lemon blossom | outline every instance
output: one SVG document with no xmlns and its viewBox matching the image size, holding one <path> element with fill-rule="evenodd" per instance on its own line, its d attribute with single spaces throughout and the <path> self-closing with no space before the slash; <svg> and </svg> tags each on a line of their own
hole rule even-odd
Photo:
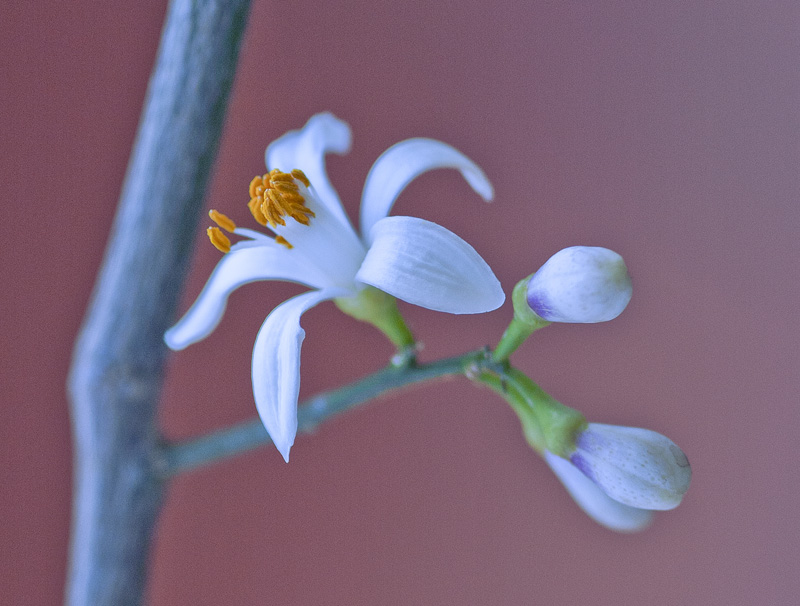
<svg viewBox="0 0 800 606">
<path fill-rule="evenodd" d="M 229 294 L 241 285 L 258 280 L 284 280 L 300 283 L 314 289 L 284 302 L 270 313 L 256 336 L 252 359 L 252 381 L 256 407 L 268 432 L 287 463 L 297 430 L 297 408 L 300 374 L 300 348 L 306 332 L 300 326 L 301 314 L 323 301 L 335 299 L 342 309 L 358 308 L 364 294 L 374 289 L 425 308 L 457 314 L 489 312 L 503 304 L 505 296 L 495 275 L 479 254 L 464 240 L 437 224 L 414 217 L 387 217 L 396 198 L 409 182 L 422 173 L 435 168 L 456 168 L 479 195 L 489 202 L 493 194 L 492 186 L 479 167 L 451 146 L 435 140 L 419 138 L 399 142 L 381 155 L 370 170 L 363 190 L 360 215 L 361 237 L 355 232 L 325 171 L 325 153 L 345 154 L 352 142 L 349 126 L 328 112 L 312 117 L 302 129 L 290 132 L 270 144 L 265 152 L 268 173 L 250 182 L 250 211 L 258 222 L 273 234 L 237 227 L 228 217 L 212 210 L 210 216 L 219 226 L 207 230 L 212 243 L 225 253 L 197 300 L 180 321 L 164 334 L 168 347 L 179 350 L 208 336 L 221 320 Z M 232 245 L 223 230 L 245 239 Z"/>
<path fill-rule="evenodd" d="M 641 530 L 650 523 L 653 511 L 673 509 L 679 505 L 690 484 L 691 468 L 686 456 L 672 440 L 654 431 L 638 428 L 591 423 L 576 436 L 574 451 L 562 458 L 547 450 L 543 452 L 545 460 L 580 507 L 597 522 L 614 530 L 625 532 Z"/>
</svg>

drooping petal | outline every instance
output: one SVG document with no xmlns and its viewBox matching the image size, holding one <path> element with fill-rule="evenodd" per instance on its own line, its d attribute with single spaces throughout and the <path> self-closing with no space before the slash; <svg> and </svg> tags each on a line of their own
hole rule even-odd
<svg viewBox="0 0 800 606">
<path fill-rule="evenodd" d="M 582 510 L 591 518 L 600 524 L 612 530 L 620 532 L 634 532 L 642 530 L 650 524 L 653 518 L 653 513 L 648 510 L 631 507 L 618 502 L 607 495 L 594 483 L 568 461 L 544 450 L 544 458 L 550 467 Z"/>
<path fill-rule="evenodd" d="M 242 246 L 234 245 L 229 253 L 225 254 L 217 265 L 196 301 L 181 319 L 165 333 L 165 342 L 172 350 L 179 350 L 208 336 L 215 328 L 223 316 L 228 296 L 237 288 L 247 283 L 262 280 L 283 280 L 297 282 L 317 289 L 325 284 L 324 278 L 315 268 L 307 266 L 298 256 L 271 241 L 258 246 L 253 245 L 251 241 L 246 241 Z"/>
<path fill-rule="evenodd" d="M 265 155 L 267 168 L 272 169 L 277 168 L 288 173 L 297 167 L 305 173 L 322 201 L 337 219 L 349 227 L 350 223 L 342 206 L 339 196 L 328 178 L 325 165 L 325 154 L 331 152 L 342 155 L 349 152 L 352 138 L 349 125 L 328 112 L 313 115 L 302 129 L 289 132 L 274 141 L 267 147 Z"/>
<path fill-rule="evenodd" d="M 338 289 L 327 289 L 302 294 L 286 301 L 274 309 L 268 316 L 258 333 L 254 346 L 251 371 L 255 403 L 261 419 L 272 440 L 284 458 L 288 462 L 290 449 L 294 442 L 297 430 L 297 408 L 300 380 L 300 352 L 305 333 L 299 323 L 302 314 L 319 303 L 346 294 Z"/>
<path fill-rule="evenodd" d="M 369 284 L 407 302 L 434 310 L 457 314 L 482 313 L 498 308 L 505 298 L 501 285 L 486 262 L 469 244 L 449 230 L 429 221 L 412 217 L 387 217 L 373 225 L 371 235 L 373 242 L 360 269 L 356 275 L 356 280 Z"/>
<path fill-rule="evenodd" d="M 493 188 L 487 177 L 479 167 L 466 156 L 451 146 L 436 140 L 424 138 L 414 138 L 397 143 L 384 152 L 376 161 L 367 176 L 362 196 L 361 206 L 360 227 L 362 236 L 368 244 L 372 242 L 370 234 L 373 226 L 380 220 L 387 217 L 397 197 L 412 180 L 423 173 L 433 169 L 444 168 L 453 168 L 459 170 L 465 179 L 476 192 L 488 202 L 493 198 Z"/>
</svg>

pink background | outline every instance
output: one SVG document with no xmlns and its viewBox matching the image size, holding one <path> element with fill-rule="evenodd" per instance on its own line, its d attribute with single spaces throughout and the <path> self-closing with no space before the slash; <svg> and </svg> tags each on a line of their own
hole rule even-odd
<svg viewBox="0 0 800 606">
<path fill-rule="evenodd" d="M 639 536 L 617 536 L 587 519 L 524 442 L 516 418 L 501 400 L 460 380 L 427 386 L 361 408 L 296 441 L 290 466 L 270 447 L 182 477 L 172 486 L 159 527 L 149 590 L 150 604 L 781 604 L 796 603 L 798 558 L 797 399 L 800 49 L 800 4 L 794 1 L 670 1 L 660 2 L 254 2 L 209 204 L 247 224 L 246 185 L 261 170 L 265 144 L 320 110 L 331 110 L 354 127 L 353 152 L 329 161 L 330 175 L 354 218 L 365 174 L 378 154 L 397 140 L 420 135 L 446 140 L 480 163 L 496 186 L 496 201 L 486 207 L 453 170 L 424 175 L 404 193 L 395 211 L 439 222 L 468 240 L 485 256 L 507 290 L 558 249 L 574 244 L 604 245 L 623 253 L 635 281 L 634 301 L 619 319 L 606 325 L 549 327 L 517 353 L 513 361 L 557 398 L 582 410 L 591 420 L 648 427 L 669 435 L 686 451 L 694 467 L 693 485 L 682 505 Z M 16 605 L 61 603 L 72 488 L 70 432 L 64 386 L 71 348 L 103 251 L 159 37 L 165 2 L 5 3 L 0 28 L 1 194 L 6 208 L 2 260 L 3 361 L 1 603 Z M 254 415 L 248 365 L 255 333 L 269 310 L 300 287 L 266 282 L 235 293 L 221 327 L 209 339 L 172 357 L 163 405 L 163 427 L 173 439 L 192 436 Z M 380 367 L 392 352 L 376 332 L 344 317 L 329 303 L 304 317 L 303 395 L 334 387 Z M 430 360 L 495 343 L 511 313 L 509 304 L 487 316 L 455 317 L 403 306 Z M 219 256 L 200 231 L 182 310 L 191 302 Z"/>
</svg>

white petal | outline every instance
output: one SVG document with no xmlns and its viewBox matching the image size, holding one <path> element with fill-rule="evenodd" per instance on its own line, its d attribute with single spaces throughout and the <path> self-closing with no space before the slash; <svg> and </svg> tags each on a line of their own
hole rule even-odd
<svg viewBox="0 0 800 606">
<path fill-rule="evenodd" d="M 301 294 L 287 301 L 275 308 L 266 319 L 258 333 L 254 347 L 252 361 L 252 378 L 254 397 L 258 412 L 265 427 L 284 459 L 288 462 L 290 449 L 293 444 L 297 430 L 297 405 L 300 382 L 300 348 L 306 332 L 299 326 L 300 318 L 303 313 L 320 302 L 342 295 L 343 291 L 335 288 Z"/>
<path fill-rule="evenodd" d="M 575 501 L 587 515 L 600 524 L 612 530 L 620 532 L 634 532 L 642 530 L 651 523 L 653 516 L 652 511 L 631 507 L 618 502 L 607 495 L 578 469 L 568 461 L 545 450 L 544 455 L 545 460 Z"/>
<path fill-rule="evenodd" d="M 324 284 L 324 276 L 320 276 L 314 268 L 305 266 L 301 259 L 283 247 L 270 241 L 267 245 L 254 246 L 250 240 L 240 247 L 235 245 L 229 253 L 225 254 L 217 265 L 197 299 L 181 320 L 165 333 L 165 342 L 172 350 L 179 350 L 208 336 L 214 329 L 222 318 L 229 295 L 237 288 L 247 283 L 262 280 L 282 280 L 298 282 L 316 288 Z"/>
<path fill-rule="evenodd" d="M 302 129 L 288 132 L 273 142 L 267 147 L 265 155 L 267 168 L 272 169 L 277 168 L 287 173 L 297 167 L 305 173 L 322 201 L 336 218 L 349 226 L 350 224 L 339 198 L 328 177 L 325 166 L 325 154 L 331 152 L 344 155 L 350 151 L 351 133 L 349 125 L 329 112 L 313 115 Z"/>
<path fill-rule="evenodd" d="M 397 197 L 412 180 L 426 171 L 439 168 L 453 168 L 459 170 L 465 179 L 476 192 L 488 202 L 493 198 L 493 189 L 488 179 L 481 169 L 466 156 L 451 146 L 439 141 L 423 138 L 414 138 L 397 143 L 384 152 L 376 161 L 367 176 L 362 196 L 360 226 L 362 236 L 370 243 L 370 231 L 375 224 L 388 215 Z"/>
<path fill-rule="evenodd" d="M 315 213 L 307 226 L 287 217 L 285 225 L 275 225 L 274 232 L 283 237 L 294 246 L 291 252 L 305 259 L 308 265 L 312 265 L 327 279 L 326 286 L 354 289 L 354 278 L 366 254 L 366 250 L 361 240 L 349 224 L 343 226 L 341 221 L 332 215 L 329 208 L 320 201 L 319 196 L 314 187 L 306 188 L 302 183 L 298 183 L 300 194 L 304 197 L 306 206 Z"/>
<path fill-rule="evenodd" d="M 259 245 L 269 240 L 273 240 L 273 237 L 252 229 L 237 227 L 234 231 L 235 234 L 243 237 L 249 238 L 254 242 L 241 241 L 236 243 L 232 248 L 246 247 L 242 245 L 250 245 L 254 244 Z"/>
<path fill-rule="evenodd" d="M 389 217 L 377 222 L 372 229 L 371 235 L 373 242 L 355 279 L 369 284 L 405 301 L 434 310 L 457 314 L 481 313 L 493 310 L 503 304 L 505 297 L 501 285 L 486 262 L 469 244 L 452 232 L 434 223 L 414 217 Z"/>
</svg>

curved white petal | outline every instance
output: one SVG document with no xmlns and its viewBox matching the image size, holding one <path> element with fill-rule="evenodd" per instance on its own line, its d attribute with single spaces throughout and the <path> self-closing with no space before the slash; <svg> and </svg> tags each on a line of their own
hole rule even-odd
<svg viewBox="0 0 800 606">
<path fill-rule="evenodd" d="M 293 444 L 297 430 L 297 404 L 300 381 L 300 351 L 305 332 L 299 325 L 301 314 L 321 302 L 347 293 L 338 289 L 326 289 L 302 294 L 282 303 L 270 313 L 258 333 L 254 346 L 251 371 L 255 403 L 264 426 L 283 457 L 288 462 L 290 449 Z"/>
<path fill-rule="evenodd" d="M 350 226 L 349 222 L 338 195 L 328 178 L 325 166 L 325 154 L 331 152 L 342 155 L 349 152 L 352 138 L 349 125 L 328 112 L 313 115 L 302 129 L 289 132 L 272 142 L 267 148 L 265 154 L 266 164 L 269 169 L 277 168 L 287 173 L 297 167 L 305 173 L 323 202 L 337 219 Z"/>
<path fill-rule="evenodd" d="M 283 247 L 270 241 L 267 245 L 255 246 L 249 241 L 240 247 L 235 244 L 230 252 L 224 255 L 212 273 L 208 281 L 195 302 L 182 318 L 165 333 L 165 342 L 172 350 L 179 350 L 208 336 L 215 328 L 223 316 L 228 296 L 237 288 L 247 283 L 262 280 L 281 280 L 292 281 L 316 288 L 326 284 L 319 272 L 303 263 L 302 259 Z"/>
<path fill-rule="evenodd" d="M 591 518 L 600 524 L 612 530 L 620 532 L 634 532 L 642 530 L 651 523 L 653 516 L 651 511 L 628 506 L 616 501 L 604 493 L 599 487 L 568 461 L 544 450 L 544 458 L 550 467 L 582 510 Z"/>
<path fill-rule="evenodd" d="M 441 168 L 453 168 L 459 170 L 465 179 L 476 192 L 488 202 L 493 198 L 493 188 L 487 177 L 479 167 L 466 156 L 451 146 L 436 140 L 424 138 L 414 138 L 397 143 L 388 149 L 376 160 L 366 179 L 361 202 L 360 230 L 367 243 L 371 243 L 370 234 L 372 227 L 380 220 L 387 217 L 397 197 L 412 180 L 426 171 Z"/>
<path fill-rule="evenodd" d="M 506 300 L 501 285 L 486 262 L 469 244 L 452 232 L 434 223 L 414 217 L 388 217 L 377 222 L 372 229 L 371 235 L 373 242 L 360 269 L 356 275 L 356 280 L 369 284 L 400 299 L 429 309 L 457 314 L 482 313 L 498 308 Z"/>
</svg>

